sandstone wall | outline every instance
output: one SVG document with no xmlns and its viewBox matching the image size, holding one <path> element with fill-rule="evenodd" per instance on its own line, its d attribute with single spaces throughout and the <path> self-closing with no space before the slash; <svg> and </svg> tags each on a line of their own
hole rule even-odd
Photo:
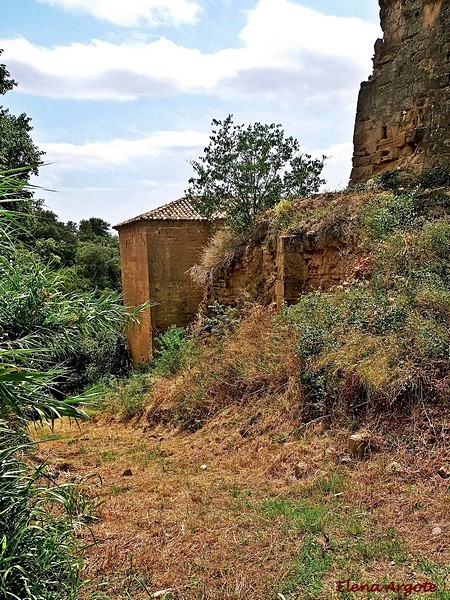
<svg viewBox="0 0 450 600">
<path fill-rule="evenodd" d="M 172 325 L 185 326 L 191 323 L 203 298 L 203 290 L 194 283 L 188 272 L 199 260 L 200 255 L 211 233 L 212 224 L 207 221 L 160 220 L 162 221 L 147 221 L 147 253 L 150 300 L 155 304 L 151 309 L 151 322 L 154 335 L 163 332 Z"/>
<path fill-rule="evenodd" d="M 140 306 L 149 300 L 150 294 L 147 260 L 147 227 L 145 223 L 133 223 L 120 229 L 120 250 L 122 269 L 122 282 L 125 306 L 133 307 Z M 136 325 L 128 331 L 128 342 L 130 353 L 134 363 L 147 362 L 151 357 L 152 334 L 150 308 L 142 314 L 140 325 Z"/>
<path fill-rule="evenodd" d="M 276 303 L 279 310 L 285 305 L 297 302 L 301 293 L 317 290 L 327 291 L 334 286 L 359 275 L 364 258 L 355 249 L 341 240 L 330 238 L 319 240 L 305 233 L 290 235 L 279 235 L 276 240 L 270 239 L 259 244 L 251 245 L 245 251 L 241 259 L 219 275 L 207 291 L 205 303 L 210 304 L 215 301 L 227 305 L 235 305 L 242 300 L 258 301 L 264 304 Z"/>
<path fill-rule="evenodd" d="M 381 172 L 401 167 L 413 173 L 439 165 L 450 167 L 450 0 L 380 0 L 380 14 L 384 38 L 375 43 L 374 69 L 372 77 L 361 85 L 358 103 L 354 135 L 354 152 L 351 178 L 352 182 L 365 181 Z"/>
<path fill-rule="evenodd" d="M 156 336 L 168 329 L 171 325 L 186 326 L 191 323 L 203 298 L 203 290 L 194 283 L 187 271 L 198 262 L 201 253 L 211 235 L 212 224 L 206 221 L 184 220 L 142 220 L 123 225 L 119 227 L 120 250 L 122 269 L 122 281 L 125 305 L 135 307 L 149 301 L 151 305 L 142 316 L 142 323 L 133 327 L 128 333 L 128 342 L 131 355 L 134 363 L 146 362 L 151 359 L 153 342 Z"/>
</svg>

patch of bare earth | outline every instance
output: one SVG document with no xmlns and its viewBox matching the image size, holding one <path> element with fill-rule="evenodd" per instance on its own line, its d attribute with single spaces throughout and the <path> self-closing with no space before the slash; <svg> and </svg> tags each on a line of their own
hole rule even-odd
<svg viewBox="0 0 450 600">
<path fill-rule="evenodd" d="M 219 413 L 196 433 L 181 432 L 168 426 L 125 425 L 97 418 L 82 424 L 58 423 L 52 437 L 47 429 L 39 432 L 41 457 L 51 465 L 61 482 L 92 473 L 99 474 L 103 483 L 97 489 L 92 479 L 92 492 L 103 500 L 94 523 L 81 534 L 86 543 L 96 540 L 87 555 L 85 598 L 148 598 L 157 591 L 172 588 L 171 599 L 271 599 L 282 593 L 288 598 L 338 598 L 337 581 L 355 577 L 368 582 L 394 581 L 415 583 L 434 579 L 417 566 L 427 562 L 445 570 L 450 558 L 448 508 L 450 480 L 437 475 L 440 466 L 450 458 L 445 452 L 444 439 L 388 449 L 389 438 L 379 451 L 362 460 L 350 459 L 347 452 L 348 431 L 326 429 L 321 421 L 300 429 L 294 410 L 276 397 L 268 408 L 267 398 L 250 406 L 232 406 Z M 321 579 L 320 592 L 302 591 L 302 577 L 296 583 L 298 589 L 287 593 L 283 583 L 291 577 L 307 535 L 313 535 L 331 561 L 317 576 Z M 323 526 L 304 525 L 281 514 L 278 502 L 294 503 L 303 500 L 324 510 Z M 393 530 L 405 546 L 403 558 L 396 560 L 392 550 L 372 550 L 384 534 Z M 377 598 L 402 597 L 386 593 L 373 596 Z M 268 499 L 280 514 L 267 510 Z M 359 597 L 363 594 L 349 594 L 345 597 Z"/>
</svg>

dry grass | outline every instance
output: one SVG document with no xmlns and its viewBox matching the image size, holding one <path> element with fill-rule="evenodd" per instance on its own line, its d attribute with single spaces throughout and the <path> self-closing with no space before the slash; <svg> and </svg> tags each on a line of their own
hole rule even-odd
<svg viewBox="0 0 450 600">
<path fill-rule="evenodd" d="M 147 420 L 152 424 L 172 422 L 188 430 L 195 430 L 203 426 L 211 417 L 233 404 L 244 405 L 253 403 L 263 396 L 269 402 L 271 397 L 275 395 L 295 399 L 300 406 L 300 392 L 297 380 L 299 362 L 292 344 L 287 343 L 287 331 L 281 327 L 275 327 L 273 319 L 273 311 L 257 305 L 249 307 L 237 329 L 233 334 L 225 337 L 221 343 L 208 344 L 198 349 L 199 355 L 193 363 L 173 379 L 162 379 L 157 382 L 152 394 L 148 398 Z"/>
<path fill-rule="evenodd" d="M 229 269 L 231 265 L 241 257 L 249 240 L 245 235 L 238 233 L 227 227 L 218 230 L 208 243 L 202 253 L 199 264 L 190 269 L 191 276 L 196 283 L 201 286 L 206 286 L 211 284 L 215 279 L 220 271 Z"/>
<path fill-rule="evenodd" d="M 250 404 L 229 406 L 197 432 L 189 433 L 161 425 L 133 428 L 100 420 L 79 425 L 62 422 L 40 447 L 41 456 L 51 463 L 63 479 L 95 472 L 102 477 L 100 519 L 84 535 L 87 543 L 93 534 L 98 544 L 90 549 L 85 576 L 91 579 L 83 598 L 146 598 L 156 591 L 172 587 L 175 599 L 271 599 L 284 590 L 286 598 L 338 598 L 335 581 L 349 578 L 374 582 L 386 579 L 404 582 L 427 580 L 422 563 L 426 560 L 437 573 L 449 564 L 448 482 L 437 475 L 437 469 L 448 456 L 449 420 L 444 428 L 442 412 L 438 417 L 418 409 L 406 423 L 395 416 L 372 424 L 383 436 L 379 452 L 362 461 L 347 461 L 347 430 L 326 430 L 322 422 L 303 427 L 298 424 L 296 399 L 283 394 L 257 398 Z M 321 546 L 320 556 L 330 558 L 318 592 L 311 595 L 310 588 L 299 586 L 295 594 L 286 593 L 296 568 L 296 559 L 310 540 Z M 440 536 L 431 534 L 435 525 L 442 529 Z M 390 530 L 395 530 L 399 542 L 393 540 Z M 122 475 L 129 468 L 131 476 Z"/>
</svg>

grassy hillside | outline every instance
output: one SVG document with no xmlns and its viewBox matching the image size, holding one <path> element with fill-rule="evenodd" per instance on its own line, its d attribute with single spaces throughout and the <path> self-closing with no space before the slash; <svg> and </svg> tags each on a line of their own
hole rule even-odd
<svg viewBox="0 0 450 600">
<path fill-rule="evenodd" d="M 272 308 L 248 304 L 237 310 L 215 304 L 203 312 L 189 333 L 175 328 L 165 334 L 153 364 L 125 381 L 107 385 L 103 405 L 80 430 L 63 425 L 41 446 L 62 479 L 97 471 L 103 478 L 99 494 L 104 501 L 93 518 L 92 532 L 99 543 L 90 551 L 85 598 L 146 598 L 161 590 L 170 590 L 158 597 L 182 599 L 250 598 L 261 599 L 399 598 L 404 597 L 448 598 L 450 548 L 448 538 L 450 413 L 448 409 L 450 352 L 450 188 L 417 182 L 412 188 L 331 195 L 279 207 L 266 216 L 267 232 L 306 230 L 320 236 L 331 229 L 349 238 L 367 259 L 359 276 L 328 291 L 304 294 L 297 303 L 277 315 Z M 403 586 L 393 591 L 366 593 L 339 590 L 338 581 Z M 361 458 L 349 452 L 349 437 L 356 432 L 364 433 L 365 451 Z M 427 580 L 437 586 L 435 592 L 412 590 Z"/>
</svg>

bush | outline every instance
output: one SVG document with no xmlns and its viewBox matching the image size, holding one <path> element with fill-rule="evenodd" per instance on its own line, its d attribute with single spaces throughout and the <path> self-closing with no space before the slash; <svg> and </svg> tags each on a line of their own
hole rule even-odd
<svg viewBox="0 0 450 600">
<path fill-rule="evenodd" d="M 238 322 L 237 311 L 233 306 L 226 306 L 215 300 L 213 303 L 208 305 L 201 316 L 201 332 L 209 334 L 222 336 L 230 332 Z"/>
<path fill-rule="evenodd" d="M 293 327 L 297 334 L 297 340 L 296 344 L 297 352 L 300 358 L 305 358 L 319 354 L 325 347 L 333 343 L 333 339 L 331 333 L 338 317 L 337 309 L 332 302 L 332 297 L 326 294 L 318 293 L 312 293 L 302 296 L 297 304 L 285 309 L 283 317 L 286 322 Z"/>
<path fill-rule="evenodd" d="M 172 325 L 163 335 L 156 340 L 158 348 L 155 352 L 155 358 L 153 364 L 155 373 L 164 376 L 168 376 L 173 375 L 180 371 L 187 363 L 189 359 L 194 354 L 194 344 L 187 336 L 186 330 Z"/>
<path fill-rule="evenodd" d="M 24 251 L 16 250 L 7 261 L 0 261 L 0 340 L 17 348 L 30 343 L 36 350 L 33 356 L 28 356 L 28 365 L 33 367 L 37 359 L 48 368 L 64 364 L 65 373 L 59 380 L 58 390 L 61 394 L 76 393 L 101 378 L 111 374 L 116 375 L 129 374 L 130 362 L 125 344 L 124 328 L 128 312 L 117 293 L 105 292 L 99 295 L 93 292 L 66 292 L 63 276 L 42 263 L 34 256 Z M 46 348 L 44 354 L 38 350 Z"/>
<path fill-rule="evenodd" d="M 402 229 L 411 225 L 417 215 L 416 201 L 414 195 L 396 195 L 392 194 L 378 200 L 376 204 L 368 208 L 364 217 L 365 226 L 373 239 L 383 239 L 397 229 Z"/>
<path fill-rule="evenodd" d="M 430 170 L 423 172 L 417 179 L 418 185 L 422 188 L 435 188 L 447 186 L 450 186 L 450 170 L 446 167 L 442 166 L 438 166 Z"/>
<path fill-rule="evenodd" d="M 150 391 L 152 384 L 151 374 L 147 371 L 136 370 L 128 379 L 114 380 L 106 384 L 102 406 L 102 410 L 124 421 L 127 421 L 135 417 L 143 416 L 145 405 L 145 396 Z"/>
</svg>

